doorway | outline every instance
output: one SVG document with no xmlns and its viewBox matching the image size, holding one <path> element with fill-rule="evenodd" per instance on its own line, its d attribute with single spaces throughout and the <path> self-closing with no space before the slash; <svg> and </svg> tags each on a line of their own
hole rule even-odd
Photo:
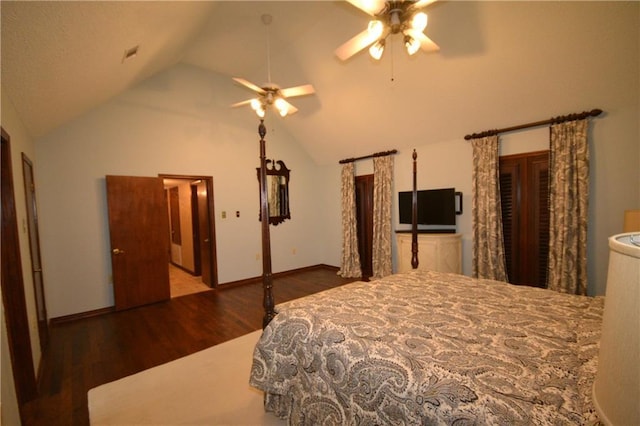
<svg viewBox="0 0 640 426">
<path fill-rule="evenodd" d="M 1 138 L 0 167 L 1 175 L 0 179 L 1 209 L 1 269 L 1 278 L 0 283 L 2 296 L 3 310 L 7 332 L 7 338 L 13 375 L 9 380 L 13 380 L 21 418 L 24 416 L 23 409 L 25 403 L 34 399 L 38 396 L 35 371 L 32 352 L 22 269 L 21 255 L 19 245 L 19 233 L 16 209 L 10 146 L 10 136 L 0 127 Z M 3 374 L 3 383 L 5 378 Z"/>
<path fill-rule="evenodd" d="M 373 275 L 372 248 L 373 232 L 373 206 L 374 184 L 374 174 L 366 175 L 356 176 L 355 181 L 356 208 L 358 245 L 361 267 L 362 279 L 366 281 Z"/>
<path fill-rule="evenodd" d="M 108 213 L 111 262 L 115 309 L 119 311 L 170 299 L 170 289 L 167 265 L 167 249 L 169 245 L 167 208 L 162 179 L 156 177 L 124 176 L 107 175 L 105 178 Z"/>
<path fill-rule="evenodd" d="M 549 150 L 529 153 L 501 156 L 499 162 L 501 206 L 502 213 L 504 244 L 507 273 L 510 283 L 546 288 L 549 250 L 549 206 L 548 202 L 549 180 Z"/>
<path fill-rule="evenodd" d="M 169 270 L 171 293 L 171 298 L 202 291 L 217 287 L 217 271 L 213 195 L 213 177 L 201 176 L 169 175 L 161 174 L 165 189 L 167 200 L 170 230 Z"/>
<path fill-rule="evenodd" d="M 43 273 L 41 262 L 39 233 L 35 182 L 34 177 L 33 164 L 29 158 L 22 152 L 23 173 L 26 204 L 29 241 L 29 245 L 31 258 L 32 272 L 37 317 L 38 331 L 39 335 L 41 352 L 44 353 L 47 348 L 49 341 L 49 336 L 48 319 L 45 300 Z"/>
</svg>

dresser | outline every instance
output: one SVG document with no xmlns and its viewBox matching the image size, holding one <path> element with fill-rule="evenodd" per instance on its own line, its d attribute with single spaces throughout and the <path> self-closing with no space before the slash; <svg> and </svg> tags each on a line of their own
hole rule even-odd
<svg viewBox="0 0 640 426">
<path fill-rule="evenodd" d="M 418 258 L 419 262 L 418 269 L 439 271 L 444 272 L 462 273 L 462 253 L 461 234 L 453 233 L 418 233 Z M 411 263 L 412 255 L 412 236 L 410 232 L 396 232 L 397 250 L 398 255 L 397 270 L 398 273 L 411 271 L 412 267 Z"/>
</svg>

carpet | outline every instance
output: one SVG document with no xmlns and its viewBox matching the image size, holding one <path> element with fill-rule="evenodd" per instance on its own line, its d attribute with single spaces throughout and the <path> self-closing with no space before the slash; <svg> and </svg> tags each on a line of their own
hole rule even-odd
<svg viewBox="0 0 640 426">
<path fill-rule="evenodd" d="M 285 421 L 276 418 L 273 414 L 264 412 L 262 392 L 248 385 L 254 347 L 261 334 L 259 330 L 246 335 L 173 361 L 89 390 L 88 399 L 90 423 L 96 425 L 285 425 Z"/>
</svg>

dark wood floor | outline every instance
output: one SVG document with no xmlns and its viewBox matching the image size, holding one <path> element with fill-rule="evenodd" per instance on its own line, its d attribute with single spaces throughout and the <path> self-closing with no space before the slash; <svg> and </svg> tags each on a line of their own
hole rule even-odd
<svg viewBox="0 0 640 426">
<path fill-rule="evenodd" d="M 167 362 L 260 329 L 263 315 L 261 282 L 257 282 L 227 289 L 215 290 L 175 298 L 169 301 L 143 307 L 55 325 L 51 327 L 50 348 L 44 356 L 40 386 L 40 397 L 25 406 L 25 425 L 89 425 L 87 395 L 88 389 Z M 354 281 L 338 277 L 334 268 L 314 268 L 274 278 L 274 295 L 276 304 Z"/>
</svg>

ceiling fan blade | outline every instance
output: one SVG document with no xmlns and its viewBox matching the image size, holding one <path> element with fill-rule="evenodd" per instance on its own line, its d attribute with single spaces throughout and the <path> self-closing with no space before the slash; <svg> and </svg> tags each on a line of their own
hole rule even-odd
<svg viewBox="0 0 640 426">
<path fill-rule="evenodd" d="M 283 99 L 284 102 L 287 106 L 287 115 L 296 114 L 294 113 L 298 112 L 298 108 L 295 107 L 288 102 Z"/>
<path fill-rule="evenodd" d="M 284 98 L 293 97 L 311 94 L 315 93 L 313 86 L 309 84 L 303 85 L 289 88 L 281 89 L 280 93 Z"/>
<path fill-rule="evenodd" d="M 419 0 L 415 2 L 411 7 L 416 9 L 423 8 L 431 4 L 436 2 L 438 0 Z"/>
<path fill-rule="evenodd" d="M 250 100 L 241 101 L 230 106 L 232 107 L 237 107 L 250 104 L 251 103 L 253 99 L 248 99 Z"/>
<path fill-rule="evenodd" d="M 264 89 L 263 89 L 256 85 L 244 79 L 240 78 L 233 77 L 233 80 L 242 85 L 243 85 L 251 90 L 256 92 L 260 94 L 264 94 L 265 93 Z"/>
<path fill-rule="evenodd" d="M 426 52 L 435 52 L 440 50 L 440 47 L 422 32 L 415 30 L 409 29 L 405 31 L 415 39 L 419 40 L 421 45 L 421 49 Z"/>
<path fill-rule="evenodd" d="M 346 0 L 354 6 L 360 9 L 366 13 L 372 16 L 377 14 L 384 9 L 385 5 L 385 0 Z"/>
<path fill-rule="evenodd" d="M 336 56 L 340 59 L 344 61 L 365 48 L 376 41 L 376 38 L 371 35 L 367 28 L 365 30 L 358 34 L 354 37 L 339 47 L 335 52 Z"/>
</svg>

